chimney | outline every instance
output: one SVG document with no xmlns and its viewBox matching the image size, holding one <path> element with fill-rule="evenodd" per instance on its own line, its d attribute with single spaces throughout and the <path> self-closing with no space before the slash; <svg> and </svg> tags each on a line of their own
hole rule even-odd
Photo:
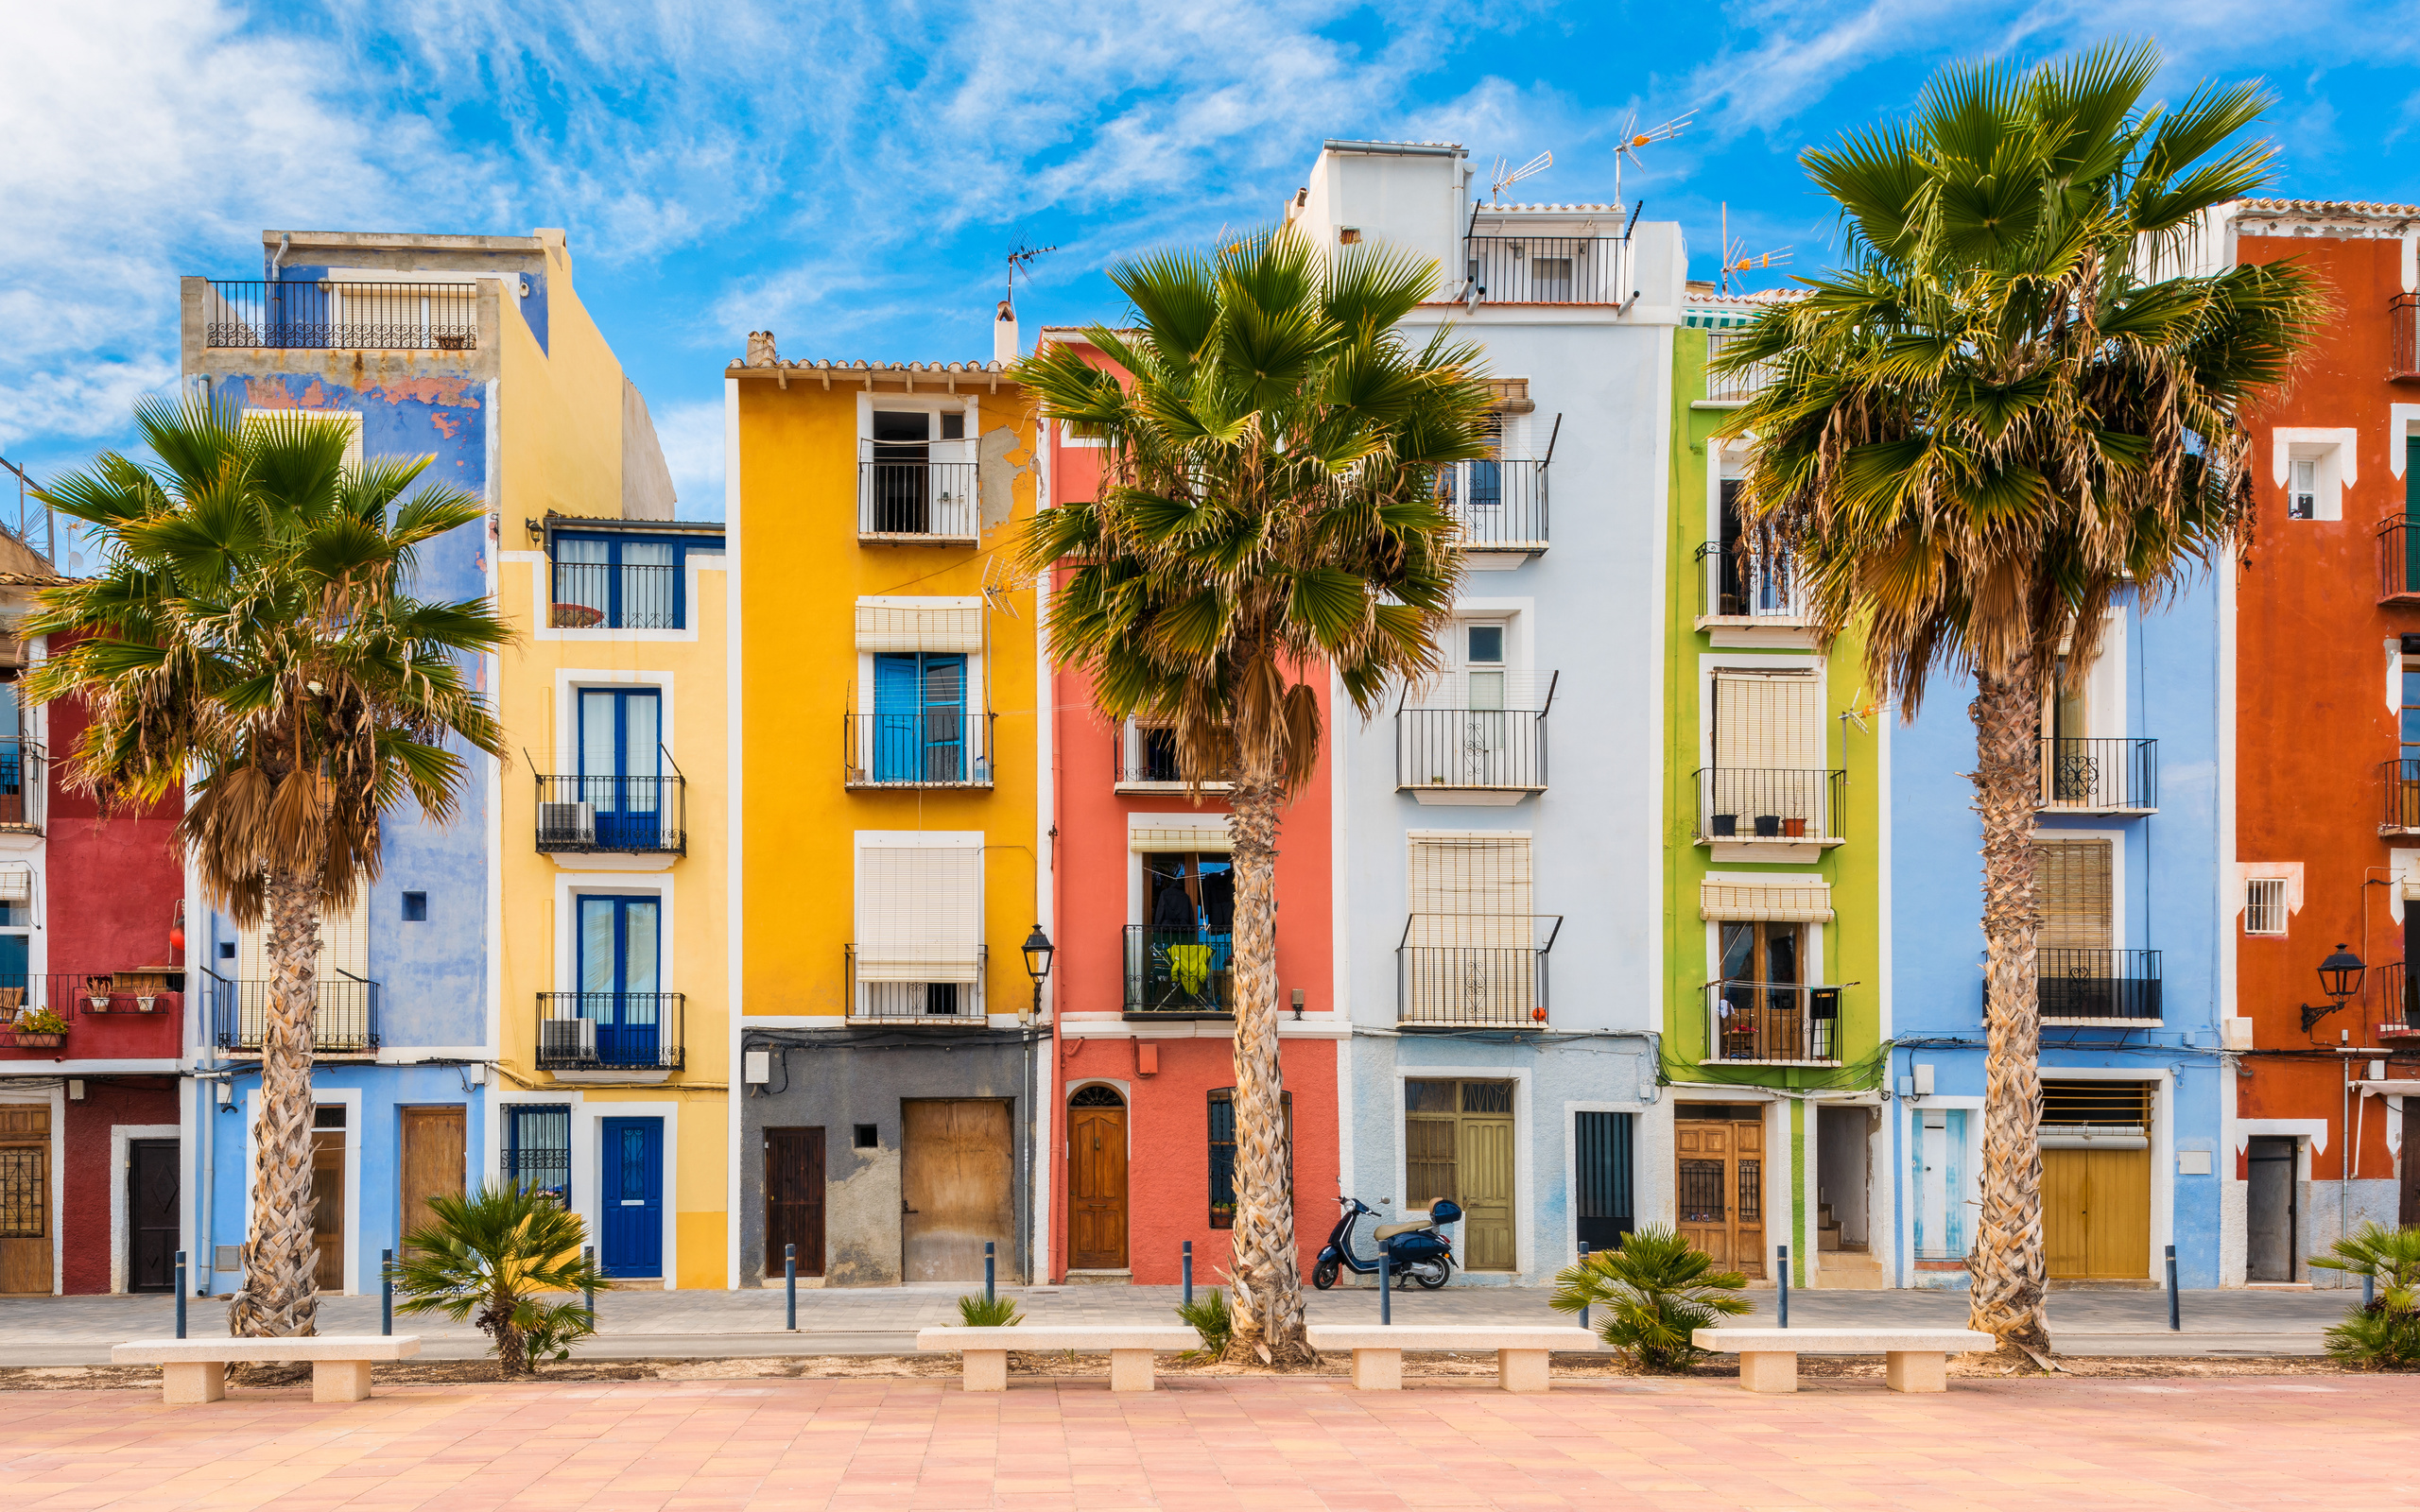
<svg viewBox="0 0 2420 1512">
<path fill-rule="evenodd" d="M 1019 359 L 1019 335 L 1017 319 L 1011 301 L 1005 299 L 998 302 L 995 321 L 994 359 L 1003 365 L 1011 364 Z"/>
</svg>

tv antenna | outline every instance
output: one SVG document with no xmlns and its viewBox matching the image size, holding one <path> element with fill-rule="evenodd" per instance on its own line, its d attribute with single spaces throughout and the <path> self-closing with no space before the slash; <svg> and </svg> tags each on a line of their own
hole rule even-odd
<svg viewBox="0 0 2420 1512">
<path fill-rule="evenodd" d="M 1507 160 L 1499 156 L 1495 162 L 1491 186 L 1491 203 L 1499 206 L 1503 191 L 1551 167 L 1553 163 L 1552 152 L 1543 151 L 1532 159 L 1517 167 L 1508 167 Z"/>
<path fill-rule="evenodd" d="M 1642 132 L 1637 129 L 1635 114 L 1626 123 L 1621 139 L 1616 149 L 1616 204 L 1623 203 L 1621 178 L 1624 159 L 1635 163 L 1639 162 L 1638 149 L 1677 137 L 1697 112 L 1693 110 Z"/>
<path fill-rule="evenodd" d="M 1014 279 L 1020 271 L 1025 271 L 1030 282 L 1029 265 L 1044 255 L 1058 249 L 1057 246 L 1031 247 L 1021 237 L 1006 258 L 1008 268 L 1008 296 L 1012 301 Z"/>
<path fill-rule="evenodd" d="M 1736 242 L 1729 237 L 1727 227 L 1727 202 L 1721 208 L 1721 266 L 1720 273 L 1720 293 L 1731 294 L 1730 284 L 1733 275 L 1764 270 L 1788 263 L 1793 250 L 1788 246 L 1765 252 L 1751 254 L 1746 251 L 1744 242 Z"/>
</svg>

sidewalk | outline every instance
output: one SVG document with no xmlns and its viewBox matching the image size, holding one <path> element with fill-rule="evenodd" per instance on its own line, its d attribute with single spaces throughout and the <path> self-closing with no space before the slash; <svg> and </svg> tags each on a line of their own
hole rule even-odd
<svg viewBox="0 0 2420 1512">
<path fill-rule="evenodd" d="M 799 1291 L 799 1333 L 786 1332 L 781 1289 L 714 1292 L 611 1291 L 597 1294 L 599 1334 L 577 1351 L 588 1359 L 908 1352 L 916 1330 L 956 1322 L 959 1285 Z M 2167 1332 L 2165 1293 L 2062 1291 L 2050 1294 L 2049 1310 L 2054 1347 L 2065 1353 L 2146 1355 L 2318 1353 L 2323 1330 L 2342 1317 L 2353 1297 L 2343 1293 L 2192 1292 L 2182 1296 L 2183 1332 Z M 0 1364 L 26 1366 L 102 1364 L 112 1342 L 173 1332 L 173 1298 L 147 1296 L 0 1299 Z M 1961 1327 L 1968 1317 L 1964 1294 L 1928 1291 L 1809 1292 L 1791 1293 L 1791 1322 L 1800 1326 L 1875 1324 Z M 1182 1295 L 1176 1287 L 1003 1287 L 1037 1323 L 1167 1322 Z M 1547 1288 L 1450 1287 L 1437 1293 L 1397 1292 L 1391 1306 L 1398 1322 L 1569 1322 L 1547 1307 Z M 395 1332 L 420 1333 L 427 1358 L 474 1358 L 485 1352 L 485 1338 L 466 1324 L 398 1314 Z M 1314 1322 L 1375 1322 L 1379 1301 L 1374 1288 L 1306 1294 Z M 379 1298 L 330 1297 L 320 1303 L 321 1332 L 376 1332 Z M 199 1300 L 189 1303 L 188 1331 L 196 1335 L 223 1332 L 225 1303 Z M 1738 1323 L 1772 1325 L 1777 1297 L 1766 1291 L 1750 1294 L 1757 1311 Z"/>
</svg>

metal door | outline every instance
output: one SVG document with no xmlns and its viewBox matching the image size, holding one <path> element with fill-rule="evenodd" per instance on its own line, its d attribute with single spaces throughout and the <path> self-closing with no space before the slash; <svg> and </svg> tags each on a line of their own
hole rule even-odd
<svg viewBox="0 0 2420 1512">
<path fill-rule="evenodd" d="M 2294 1280 L 2299 1243 L 2297 1199 L 2298 1142 L 2291 1137 L 2256 1136 L 2249 1139 L 2247 1153 L 2247 1280 L 2257 1281 L 2290 1281 Z M 2407 1172 L 2419 1162 L 2405 1160 Z M 2414 1106 L 2407 1101 L 2407 1120 Z"/>
<path fill-rule="evenodd" d="M 815 1278 L 824 1274 L 826 1163 L 823 1127 L 768 1127 L 764 1141 L 766 1210 L 766 1275 L 784 1275 L 786 1246 L 796 1246 L 797 1275 Z"/>
<path fill-rule="evenodd" d="M 1080 1270 L 1122 1270 L 1128 1267 L 1128 1142 L 1127 1110 L 1114 1089 L 1094 1085 L 1077 1091 L 1068 1110 L 1069 1266 Z"/>
<path fill-rule="evenodd" d="M 142 1140 L 130 1142 L 126 1174 L 129 1249 L 126 1288 L 131 1292 L 174 1292 L 174 1257 L 181 1232 L 181 1188 L 180 1147 L 177 1140 Z"/>
<path fill-rule="evenodd" d="M 1001 1100 L 932 1100 L 903 1103 L 902 1204 L 903 1276 L 908 1281 L 980 1281 L 985 1241 L 994 1243 L 1002 1280 L 1018 1274 L 1013 1236 L 1015 1171 L 1010 1104 Z"/>
<path fill-rule="evenodd" d="M 625 1117 L 601 1120 L 600 1225 L 600 1268 L 609 1278 L 654 1278 L 662 1274 L 663 1197 L 663 1120 L 659 1117 Z"/>
</svg>

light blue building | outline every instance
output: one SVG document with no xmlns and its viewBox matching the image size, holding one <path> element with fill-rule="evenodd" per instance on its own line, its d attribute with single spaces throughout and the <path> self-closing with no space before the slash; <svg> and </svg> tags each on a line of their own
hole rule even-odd
<svg viewBox="0 0 2420 1512">
<path fill-rule="evenodd" d="M 2130 591 L 2109 613 L 2100 654 L 2081 690 L 2047 701 L 2036 839 L 2044 925 L 2039 943 L 2046 1247 L 2053 1281 L 2159 1281 L 2172 1244 L 2184 1287 L 2220 1285 L 2221 1076 L 2219 993 L 2222 918 L 2220 589 L 2204 576 L 2146 615 Z M 1967 774 L 1975 765 L 1971 680 L 1945 677 L 1933 684 L 1915 726 L 1890 728 L 1892 1075 L 1898 1285 L 1962 1288 L 1976 1231 L 1985 1071 L 1979 824 Z"/>
</svg>

